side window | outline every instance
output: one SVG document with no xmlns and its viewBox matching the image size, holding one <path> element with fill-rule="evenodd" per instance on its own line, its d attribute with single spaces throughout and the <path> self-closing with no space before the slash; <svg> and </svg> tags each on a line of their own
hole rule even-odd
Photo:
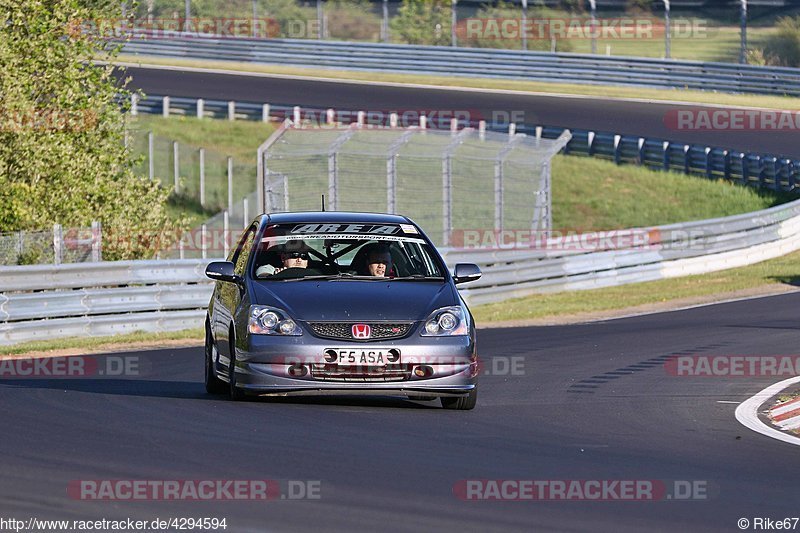
<svg viewBox="0 0 800 533">
<path fill-rule="evenodd" d="M 248 230 L 239 243 L 236 249 L 229 260 L 235 264 L 235 273 L 238 275 L 243 277 L 245 273 L 246 265 L 255 241 L 255 237 L 257 228 L 254 224 Z"/>
</svg>

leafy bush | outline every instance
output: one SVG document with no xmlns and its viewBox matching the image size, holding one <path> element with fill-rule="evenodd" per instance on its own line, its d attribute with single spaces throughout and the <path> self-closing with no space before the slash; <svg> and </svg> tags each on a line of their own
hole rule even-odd
<svg viewBox="0 0 800 533">
<path fill-rule="evenodd" d="M 481 32 L 486 34 L 477 37 L 470 34 L 467 28 L 467 21 L 461 21 L 458 26 L 459 44 L 463 46 L 487 48 L 522 49 L 522 36 L 495 35 L 489 31 Z M 485 5 L 476 13 L 475 18 L 492 20 L 505 19 L 521 20 L 522 11 L 519 5 L 501 1 L 494 5 Z M 565 18 L 571 16 L 567 13 L 540 7 L 528 9 L 527 15 L 529 20 L 538 19 Z M 552 46 L 551 41 L 537 36 L 533 38 L 529 35 L 527 42 L 527 50 L 551 51 Z M 556 42 L 556 51 L 567 52 L 574 50 L 570 42 L 562 39 Z"/>
<path fill-rule="evenodd" d="M 335 39 L 367 41 L 376 41 L 380 39 L 381 23 L 381 17 L 373 11 L 373 4 L 367 0 L 329 0 L 325 6 L 325 10 L 327 21 L 328 36 Z"/>
<path fill-rule="evenodd" d="M 390 31 L 393 40 L 410 44 L 437 45 L 447 45 L 451 43 L 450 29 L 451 25 L 451 4 L 449 0 L 403 0 L 397 15 L 390 22 Z"/>
<path fill-rule="evenodd" d="M 764 46 L 764 55 L 767 62 L 772 65 L 781 66 L 796 67 L 800 66 L 800 16 L 793 17 L 784 17 L 779 20 L 777 24 L 777 32 L 769 36 L 766 40 Z"/>
<path fill-rule="evenodd" d="M 138 237 L 113 244 L 103 250 L 105 259 L 146 258 L 154 253 L 154 241 L 145 235 L 174 230 L 164 208 L 170 190 L 134 174 L 132 153 L 124 144 L 124 115 L 116 94 L 129 101 L 129 93 L 118 85 L 110 66 L 97 66 L 83 62 L 88 56 L 112 61 L 117 51 L 109 48 L 106 43 L 79 29 L 82 21 L 112 16 L 112 12 L 100 7 L 86 7 L 78 0 L 0 0 L 0 7 L 7 21 L 0 34 L 0 173 L 0 231 L 50 229 L 55 222 L 67 227 L 89 226 L 92 220 L 100 220 L 105 230 Z"/>
</svg>

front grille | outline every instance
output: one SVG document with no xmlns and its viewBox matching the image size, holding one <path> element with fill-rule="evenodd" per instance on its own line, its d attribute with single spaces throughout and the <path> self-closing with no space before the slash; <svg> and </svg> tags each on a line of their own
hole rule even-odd
<svg viewBox="0 0 800 533">
<path fill-rule="evenodd" d="M 352 327 L 356 322 L 311 322 L 309 325 L 314 335 L 322 338 L 357 341 L 365 341 L 401 338 L 407 335 L 410 331 L 413 323 L 367 323 L 371 329 L 371 337 L 368 339 L 355 339 L 352 335 Z"/>
<path fill-rule="evenodd" d="M 355 382 L 376 382 L 405 381 L 410 379 L 413 365 L 403 364 L 389 364 L 384 367 L 342 366 L 334 364 L 311 364 L 311 374 L 312 378 L 322 381 Z"/>
</svg>

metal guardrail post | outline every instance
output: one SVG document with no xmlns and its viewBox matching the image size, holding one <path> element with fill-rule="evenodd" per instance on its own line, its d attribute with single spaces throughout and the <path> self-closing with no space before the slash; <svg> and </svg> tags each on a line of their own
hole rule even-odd
<svg viewBox="0 0 800 533">
<path fill-rule="evenodd" d="M 712 151 L 710 147 L 705 147 L 705 175 L 707 179 L 711 179 L 713 177 L 712 166 Z"/>
<path fill-rule="evenodd" d="M 669 171 L 670 167 L 670 147 L 671 143 L 668 141 L 664 141 L 662 145 L 663 155 L 663 171 Z"/>
<path fill-rule="evenodd" d="M 587 135 L 587 152 L 589 156 L 593 156 L 594 154 L 594 145 L 596 137 L 596 133 L 593 131 L 589 131 Z"/>
<path fill-rule="evenodd" d="M 202 259 L 207 259 L 207 225 L 202 223 L 201 228 L 201 234 L 200 238 L 201 242 L 200 246 L 201 248 L 201 255 Z"/>
<path fill-rule="evenodd" d="M 683 171 L 686 175 L 690 173 L 691 163 L 691 154 L 690 152 L 691 146 L 687 144 L 683 146 L 684 158 L 684 164 Z"/>
<path fill-rule="evenodd" d="M 200 98 L 198 98 L 196 104 L 196 114 L 197 118 L 201 119 L 204 118 L 205 114 L 204 109 L 204 99 Z"/>
<path fill-rule="evenodd" d="M 269 123 L 271 118 L 270 115 L 270 104 L 262 104 L 262 122 Z"/>
<path fill-rule="evenodd" d="M 645 151 L 646 138 L 640 137 L 638 141 L 638 154 L 636 164 L 640 166 L 644 164 L 646 156 Z"/>
<path fill-rule="evenodd" d="M 138 108 L 139 96 L 136 92 L 131 94 L 130 103 L 130 112 L 131 116 L 137 116 L 138 114 Z"/>
<path fill-rule="evenodd" d="M 227 110 L 228 120 L 231 121 L 235 121 L 236 117 L 236 106 L 235 101 L 229 101 L 227 105 Z"/>
<path fill-rule="evenodd" d="M 730 180 L 731 176 L 730 163 L 730 154 L 729 150 L 723 150 L 723 175 L 725 180 Z"/>
<path fill-rule="evenodd" d="M 619 165 L 621 160 L 621 151 L 622 147 L 621 140 L 621 135 L 614 135 L 613 143 L 614 155 L 613 154 L 615 164 Z"/>
<path fill-rule="evenodd" d="M 301 111 L 301 107 L 299 106 L 294 106 L 293 111 L 293 118 L 292 120 L 295 125 L 295 126 L 299 126 L 302 119 Z"/>
<path fill-rule="evenodd" d="M 170 115 L 170 97 L 168 96 L 164 96 L 162 100 L 162 116 L 165 117 L 169 117 Z"/>
</svg>

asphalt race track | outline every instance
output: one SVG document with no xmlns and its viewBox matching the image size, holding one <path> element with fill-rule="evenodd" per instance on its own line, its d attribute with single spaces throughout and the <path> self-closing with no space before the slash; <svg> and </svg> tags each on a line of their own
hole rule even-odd
<svg viewBox="0 0 800 533">
<path fill-rule="evenodd" d="M 768 131 L 690 131 L 669 129 L 665 123 L 665 116 L 670 110 L 694 108 L 686 105 L 606 100 L 594 98 L 568 98 L 553 96 L 503 94 L 415 88 L 370 86 L 348 83 L 178 71 L 143 68 L 128 68 L 127 72 L 132 78 L 131 86 L 152 94 L 170 96 L 243 101 L 290 105 L 302 105 L 319 108 L 330 107 L 348 110 L 437 110 L 453 112 L 464 110 L 490 120 L 497 112 L 500 121 L 516 112 L 525 124 L 560 126 L 643 136 L 690 143 L 708 144 L 719 147 L 800 158 L 800 134 L 799 130 Z"/>
<path fill-rule="evenodd" d="M 671 355 L 773 355 L 797 353 L 800 330 L 796 318 L 800 293 L 584 325 L 479 330 L 478 340 L 484 366 L 477 409 L 470 412 L 444 411 L 431 403 L 386 399 L 321 399 L 265 400 L 236 403 L 203 392 L 202 348 L 185 348 L 102 356 L 138 358 L 142 375 L 115 379 L 1 379 L 0 401 L 4 431 L 0 461 L 0 508 L 5 516 L 64 519 L 204 517 L 227 517 L 229 531 L 534 531 L 738 531 L 737 519 L 760 517 L 778 519 L 800 515 L 797 500 L 797 448 L 750 431 L 734 420 L 735 405 L 780 378 L 679 377 L 666 372 L 663 362 Z M 83 501 L 66 496 L 69 481 L 89 479 L 263 479 L 319 482 L 319 499 L 259 501 Z M 462 501 L 452 491 L 461 479 L 521 480 L 659 480 L 671 488 L 676 480 L 700 483 L 707 497 L 685 501 Z M 507 372 L 509 360 L 515 360 L 516 372 Z"/>
</svg>

